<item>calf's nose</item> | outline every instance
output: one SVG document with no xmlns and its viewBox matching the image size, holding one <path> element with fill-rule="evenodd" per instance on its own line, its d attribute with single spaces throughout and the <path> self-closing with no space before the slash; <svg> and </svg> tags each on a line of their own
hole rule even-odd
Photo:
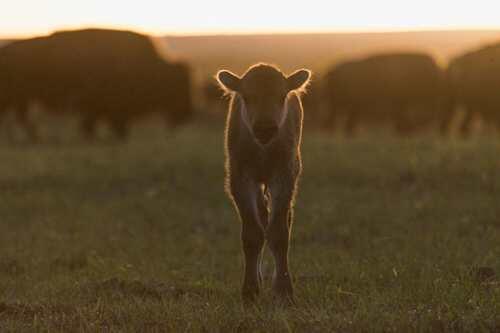
<svg viewBox="0 0 500 333">
<path fill-rule="evenodd" d="M 278 126 L 274 125 L 270 125 L 269 124 L 265 125 L 258 125 L 253 127 L 254 134 L 257 140 L 262 144 L 266 144 L 271 141 L 272 138 L 277 134 L 278 130 Z"/>
</svg>

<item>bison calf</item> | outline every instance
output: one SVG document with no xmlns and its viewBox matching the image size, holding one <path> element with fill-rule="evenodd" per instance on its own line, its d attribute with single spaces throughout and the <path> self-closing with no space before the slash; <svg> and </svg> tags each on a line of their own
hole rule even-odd
<svg viewBox="0 0 500 333">
<path fill-rule="evenodd" d="M 225 69 L 218 72 L 217 79 L 222 88 L 231 95 L 230 109 L 227 118 L 225 138 L 226 166 L 226 189 L 236 208 L 242 223 L 241 236 L 245 261 L 244 277 L 242 295 L 244 301 L 253 301 L 258 294 L 262 279 L 260 267 L 264 243 L 267 241 L 275 260 L 274 291 L 286 301 L 293 301 L 293 288 L 288 266 L 288 251 L 293 215 L 294 198 L 297 190 L 298 178 L 301 172 L 301 161 L 300 150 L 303 114 L 300 96 L 310 78 L 310 71 L 301 69 L 286 77 L 277 67 L 265 64 L 258 64 L 249 68 L 241 78 Z"/>
</svg>

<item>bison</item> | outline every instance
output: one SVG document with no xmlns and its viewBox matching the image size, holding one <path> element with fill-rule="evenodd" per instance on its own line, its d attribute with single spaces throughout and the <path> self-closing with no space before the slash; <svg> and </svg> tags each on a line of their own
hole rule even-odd
<svg viewBox="0 0 500 333">
<path fill-rule="evenodd" d="M 219 85 L 211 78 L 202 83 L 202 91 L 203 95 L 204 105 L 207 110 L 208 111 L 220 109 L 224 105 L 223 98 L 224 94 Z"/>
<path fill-rule="evenodd" d="M 500 43 L 487 46 L 452 59 L 447 68 L 447 78 L 449 83 L 450 97 L 449 105 L 446 115 L 443 120 L 442 126 L 443 134 L 447 133 L 449 129 L 449 125 L 454 117 L 457 110 L 460 106 L 465 112 L 465 116 L 460 126 L 460 132 L 463 136 L 467 136 L 470 131 L 472 122 L 475 114 L 479 115 L 483 121 L 493 125 L 500 130 L 500 95 L 497 88 L 500 87 Z"/>
<path fill-rule="evenodd" d="M 277 67 L 266 64 L 258 64 L 251 67 L 240 77 L 226 70 L 219 71 L 216 78 L 223 89 L 232 96 L 226 124 L 225 141 L 226 169 L 226 189 L 236 208 L 242 223 L 241 236 L 245 261 L 245 270 L 242 291 L 242 297 L 246 302 L 251 301 L 258 295 L 262 279 L 260 268 L 263 247 L 266 239 L 275 260 L 274 290 L 284 301 L 293 302 L 293 287 L 288 265 L 288 250 L 293 217 L 293 208 L 298 180 L 302 167 L 300 148 L 302 132 L 303 111 L 300 98 L 300 94 L 309 81 L 310 71 L 301 69 L 286 77 Z"/>
<path fill-rule="evenodd" d="M 183 63 L 167 61 L 150 38 L 134 32 L 102 29 L 87 29 L 82 30 L 57 32 L 52 35 L 13 42 L 0 49 L 0 85 L 3 95 L 0 100 L 2 108 L 15 108 L 19 115 L 26 114 L 31 102 L 37 102 L 53 112 L 64 112 L 72 109 L 82 116 L 82 128 L 88 137 L 93 137 L 97 123 L 102 120 L 110 124 L 116 135 L 122 138 L 126 137 L 131 121 L 139 117 L 153 112 L 161 112 L 171 125 L 183 124 L 192 114 L 190 67 Z M 27 127 L 30 137 L 36 137 L 35 127 Z"/>
<path fill-rule="evenodd" d="M 394 126 L 399 133 L 404 134 L 434 123 L 440 120 L 442 98 L 445 86 L 444 76 L 442 71 L 432 58 L 424 54 L 404 53 L 400 54 L 386 54 L 371 56 L 364 59 L 345 62 L 334 67 L 325 77 L 323 96 L 328 107 L 329 111 L 325 125 L 331 128 L 336 128 L 340 119 L 345 119 L 345 129 L 351 135 L 360 123 L 375 125 L 380 124 Z"/>
</svg>

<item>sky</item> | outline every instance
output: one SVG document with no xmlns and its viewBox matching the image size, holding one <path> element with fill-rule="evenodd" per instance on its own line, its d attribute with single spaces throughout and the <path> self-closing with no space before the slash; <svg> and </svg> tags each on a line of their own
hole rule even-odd
<svg viewBox="0 0 500 333">
<path fill-rule="evenodd" d="M 481 29 L 500 28 L 500 3 L 495 0 L 476 0 L 472 1 L 450 0 L 421 0 L 417 1 L 393 0 L 305 0 L 301 1 L 261 0 L 142 0 L 138 1 L 116 0 L 0 0 L 0 37 L 16 37 L 45 34 L 56 30 L 89 27 L 126 28 L 156 35 L 171 34 L 181 35 L 251 33 L 322 32 L 381 31 L 445 29 Z"/>
</svg>

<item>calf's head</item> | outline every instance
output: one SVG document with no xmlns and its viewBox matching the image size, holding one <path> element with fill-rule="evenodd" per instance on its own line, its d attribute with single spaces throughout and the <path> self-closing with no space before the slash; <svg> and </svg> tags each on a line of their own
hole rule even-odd
<svg viewBox="0 0 500 333">
<path fill-rule="evenodd" d="M 274 66 L 265 64 L 258 64 L 251 67 L 240 77 L 227 70 L 222 70 L 217 73 L 217 79 L 221 87 L 227 92 L 237 94 L 242 100 L 242 104 L 241 111 L 243 120 L 252 132 L 257 140 L 262 144 L 267 144 L 275 137 L 283 123 L 287 115 L 287 111 L 285 107 L 285 103 L 288 93 L 295 90 L 300 91 L 304 89 L 310 78 L 311 74 L 309 70 L 301 69 L 296 71 L 288 76 L 284 75 L 279 69 Z"/>
</svg>

